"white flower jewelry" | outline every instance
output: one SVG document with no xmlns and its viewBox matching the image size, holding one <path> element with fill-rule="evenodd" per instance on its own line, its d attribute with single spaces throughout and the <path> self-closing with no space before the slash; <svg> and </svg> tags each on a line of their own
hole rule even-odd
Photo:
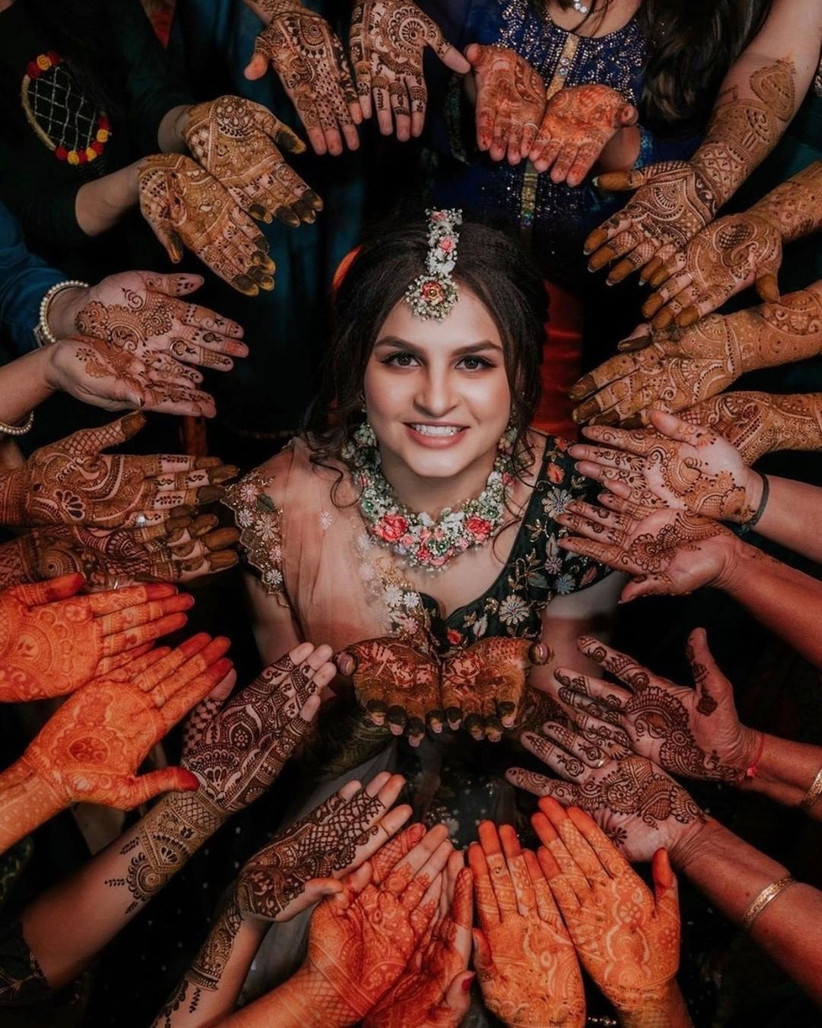
<svg viewBox="0 0 822 1028">
<path fill-rule="evenodd" d="M 439 570 L 452 559 L 472 547 L 485 543 L 502 524 L 509 492 L 514 479 L 513 448 L 515 434 L 513 429 L 508 429 L 500 441 L 500 448 L 485 487 L 478 497 L 465 501 L 457 509 L 445 508 L 436 519 L 424 512 L 417 514 L 399 502 L 381 470 L 381 460 L 375 436 L 367 421 L 355 431 L 352 439 L 343 449 L 342 456 L 354 469 L 353 478 L 361 490 L 359 507 L 370 535 L 403 559 L 410 567 L 420 567 L 430 572 Z"/>
<path fill-rule="evenodd" d="M 429 229 L 428 243 L 429 249 L 425 260 L 426 273 L 418 277 L 407 289 L 404 298 L 418 318 L 441 320 L 449 314 L 458 298 L 458 290 L 452 274 L 456 263 L 459 234 L 458 229 L 462 222 L 462 212 L 457 209 L 427 210 Z"/>
</svg>

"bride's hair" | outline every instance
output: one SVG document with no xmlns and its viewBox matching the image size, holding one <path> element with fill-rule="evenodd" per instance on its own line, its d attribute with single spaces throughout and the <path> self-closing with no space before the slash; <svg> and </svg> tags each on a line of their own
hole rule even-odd
<svg viewBox="0 0 822 1028">
<path fill-rule="evenodd" d="M 421 220 L 393 227 L 382 225 L 363 243 L 346 270 L 335 296 L 334 329 L 324 363 L 321 389 L 308 413 L 304 435 L 315 463 L 341 459 L 342 448 L 364 418 L 362 410 L 365 370 L 378 334 L 394 306 L 402 300 L 408 286 L 424 272 L 428 245 L 428 222 Z M 470 290 L 484 305 L 500 332 L 512 398 L 512 419 L 520 440 L 524 440 L 540 397 L 540 366 L 547 313 L 547 296 L 544 284 L 532 260 L 517 242 L 503 232 L 475 222 L 463 222 L 459 232 L 458 255 L 453 276 L 458 286 Z"/>
</svg>

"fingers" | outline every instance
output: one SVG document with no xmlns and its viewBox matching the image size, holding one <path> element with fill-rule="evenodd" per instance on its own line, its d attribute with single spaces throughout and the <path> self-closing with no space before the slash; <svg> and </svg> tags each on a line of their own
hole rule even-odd
<svg viewBox="0 0 822 1028">
<path fill-rule="evenodd" d="M 634 874 L 632 867 L 619 850 L 587 813 L 576 806 L 567 806 L 566 814 L 576 829 L 585 839 L 596 854 L 598 859 L 610 876 L 615 878 Z"/>
<path fill-rule="evenodd" d="M 438 825 L 428 831 L 418 843 L 394 866 L 384 882 L 384 889 L 397 895 L 403 894 L 404 898 L 415 881 L 408 900 L 408 906 L 414 906 L 419 902 L 431 883 L 433 875 L 429 873 L 432 867 L 444 868 L 453 848 L 448 840 L 448 829 L 443 825 Z M 427 869 L 423 875 L 423 869 Z"/>
<path fill-rule="evenodd" d="M 486 931 L 495 925 L 500 924 L 502 920 L 494 889 L 491 883 L 490 870 L 482 847 L 477 843 L 471 843 L 468 850 L 468 862 L 473 878 L 476 907 L 480 923 Z"/>
<path fill-rule="evenodd" d="M 552 770 L 565 779 L 578 779 L 585 776 L 589 769 L 596 769 L 603 766 L 607 759 L 598 746 L 579 737 L 572 731 L 554 722 L 545 722 L 542 736 L 532 732 L 524 732 L 521 738 L 522 746 L 537 757 Z"/>
<path fill-rule="evenodd" d="M 161 716 L 167 732 L 179 721 L 198 703 L 208 695 L 214 688 L 232 669 L 232 662 L 226 658 L 220 658 L 205 671 L 185 684 L 179 684 L 179 679 L 175 679 L 175 692 L 170 696 L 161 708 Z M 224 645 L 229 645 L 228 639 Z"/>
<path fill-rule="evenodd" d="M 197 789 L 199 784 L 195 776 L 185 769 L 173 767 L 168 767 L 139 776 L 124 780 L 120 795 L 124 804 L 123 809 L 131 809 L 147 802 L 161 794 L 174 791 L 193 791 Z"/>
<path fill-rule="evenodd" d="M 536 897 L 532 880 L 519 839 L 513 827 L 509 825 L 501 825 L 499 829 L 499 837 L 515 894 L 517 911 L 520 915 L 529 916 L 536 910 Z"/>
<path fill-rule="evenodd" d="M 177 594 L 161 600 L 147 602 L 103 615 L 97 618 L 96 625 L 103 636 L 122 635 L 129 629 L 138 627 L 160 619 L 166 615 L 189 610 L 194 604 L 194 598 L 187 594 Z"/>
<path fill-rule="evenodd" d="M 419 823 L 414 823 L 397 835 L 379 849 L 371 861 L 374 881 L 379 884 L 386 879 L 399 862 L 419 844 L 426 834 L 426 827 Z"/>
<path fill-rule="evenodd" d="M 564 931 L 561 918 L 553 897 L 543 868 L 537 854 L 529 850 L 525 850 L 523 854 L 533 886 L 536 900 L 537 913 L 541 921 L 551 925 L 557 930 Z M 542 852 L 548 853 L 543 848 Z"/>
<path fill-rule="evenodd" d="M 678 882 L 672 870 L 667 851 L 659 848 L 655 853 L 652 859 L 652 875 L 656 905 L 657 916 L 667 915 L 679 923 Z"/>
<path fill-rule="evenodd" d="M 517 895 L 502 848 L 502 844 L 496 827 L 491 821 L 484 821 L 479 824 L 478 835 L 480 844 L 488 869 L 489 876 L 500 918 L 504 921 L 507 913 L 517 912 Z"/>
<path fill-rule="evenodd" d="M 57 602 L 75 596 L 85 584 L 85 578 L 80 572 L 56 578 L 40 583 L 15 586 L 8 590 L 8 594 L 16 597 L 19 601 L 27 606 L 37 606 L 52 602 Z"/>
<path fill-rule="evenodd" d="M 646 689 L 654 678 L 656 683 L 660 682 L 651 672 L 628 655 L 614 649 L 592 637 L 586 636 L 581 636 L 578 641 L 578 647 L 582 653 L 598 663 L 636 692 Z"/>
<path fill-rule="evenodd" d="M 572 803 L 577 802 L 579 795 L 579 787 L 571 783 L 549 778 L 543 775 L 518 767 L 512 767 L 506 773 L 506 779 L 513 785 L 536 796 L 552 796 L 564 803 Z"/>
</svg>

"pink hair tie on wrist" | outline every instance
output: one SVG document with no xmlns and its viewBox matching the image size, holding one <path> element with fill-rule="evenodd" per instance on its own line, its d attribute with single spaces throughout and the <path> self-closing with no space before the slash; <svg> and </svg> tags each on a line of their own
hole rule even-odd
<svg viewBox="0 0 822 1028">
<path fill-rule="evenodd" d="M 760 732 L 760 739 L 757 751 L 753 760 L 746 768 L 744 774 L 744 779 L 752 779 L 756 777 L 759 769 L 758 765 L 764 749 L 764 733 Z"/>
</svg>

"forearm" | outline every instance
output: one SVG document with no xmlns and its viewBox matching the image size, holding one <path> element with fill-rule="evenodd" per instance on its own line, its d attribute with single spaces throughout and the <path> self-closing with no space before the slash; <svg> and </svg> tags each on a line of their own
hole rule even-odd
<svg viewBox="0 0 822 1028">
<path fill-rule="evenodd" d="M 719 205 L 723 204 L 774 147 L 784 132 L 806 92 L 818 62 L 819 37 L 822 30 L 818 5 L 808 4 L 802 0 L 776 0 L 764 26 L 731 67 L 722 84 L 707 133 L 692 162 L 709 184 Z"/>
<path fill-rule="evenodd" d="M 763 793 L 775 801 L 787 806 L 799 806 L 805 798 L 822 766 L 822 747 L 792 741 L 763 733 L 763 747 L 756 766 L 756 776 L 742 779 L 740 787 L 748 791 Z M 817 820 L 822 820 L 822 799 L 809 805 L 807 814 Z"/>
<path fill-rule="evenodd" d="M 741 362 L 741 371 L 750 371 L 784 364 L 816 356 L 822 351 L 822 282 L 817 282 L 806 289 L 784 296 L 781 300 L 730 315 L 726 320 L 728 331 L 738 344 Z"/>
<path fill-rule="evenodd" d="M 18 358 L 0 368 L 0 421 L 9 424 L 17 424 L 23 421 L 27 415 L 53 394 L 54 390 L 47 381 L 48 354 L 46 350 L 40 349 Z"/>
<path fill-rule="evenodd" d="M 756 525 L 756 532 L 815 561 L 822 561 L 822 539 L 818 538 L 818 527 L 822 522 L 822 488 L 806 483 L 768 475 L 769 492 L 764 511 Z"/>
<path fill-rule="evenodd" d="M 56 795 L 40 779 L 24 761 L 19 760 L 0 775 L 0 853 L 4 852 L 16 842 L 48 820 L 63 808 Z"/>
<path fill-rule="evenodd" d="M 724 574 L 713 584 L 733 597 L 755 617 L 778 635 L 816 667 L 822 667 L 822 634 L 818 630 L 820 614 L 822 610 L 822 582 L 767 556 L 751 546 L 734 539 L 735 554 Z"/>
<path fill-rule="evenodd" d="M 75 213 L 78 225 L 86 235 L 91 237 L 101 234 L 116 225 L 128 210 L 138 204 L 138 184 L 137 173 L 139 162 L 134 163 L 101 178 L 86 183 L 77 191 L 75 203 Z"/>
<path fill-rule="evenodd" d="M 785 242 L 790 242 L 818 230 L 822 225 L 822 161 L 815 161 L 786 182 L 781 184 L 751 208 L 750 212 L 765 218 L 776 227 Z"/>
<path fill-rule="evenodd" d="M 183 132 L 190 115 L 191 105 L 179 105 L 169 110 L 161 121 L 158 130 L 158 145 L 161 152 L 166 153 L 188 153 L 188 151 Z"/>
<path fill-rule="evenodd" d="M 158 802 L 140 822 L 69 878 L 46 891 L 26 908 L 21 917 L 27 941 L 51 987 L 59 988 L 72 980 L 93 958 L 173 877 L 223 822 L 195 793 L 171 793 Z M 64 925 L 65 935 L 56 927 Z"/>
<path fill-rule="evenodd" d="M 738 924 L 763 889 L 788 875 L 786 868 L 757 850 L 715 821 L 709 820 L 699 831 L 670 851 L 671 860 L 676 870 L 688 877 L 726 917 Z M 774 961 L 818 1003 L 822 1001 L 822 892 L 802 883 L 791 886 L 778 894 L 763 910 L 750 927 L 749 933 Z"/>
<path fill-rule="evenodd" d="M 822 448 L 822 393 L 781 395 L 755 392 L 724 393 L 695 405 L 678 415 L 692 425 L 703 425 L 713 429 L 736 446 L 746 464 L 753 465 L 763 454 L 785 450 L 816 450 Z"/>
<path fill-rule="evenodd" d="M 265 921 L 242 919 L 233 899 L 217 919 L 201 949 L 172 996 L 160 1011 L 154 1022 L 154 1028 L 174 1028 L 178 1025 L 195 1028 L 224 1023 L 223 1019 L 232 1012 L 251 964 L 268 927 Z"/>
<path fill-rule="evenodd" d="M 271 1024 L 280 1028 L 343 1028 L 355 1021 L 333 1016 L 331 1011 L 324 1009 L 312 985 L 309 973 L 301 968 L 293 977 L 277 988 L 244 1007 L 222 1022 L 221 1028 L 268 1028 Z M 325 994 L 329 991 L 326 985 Z"/>
</svg>

